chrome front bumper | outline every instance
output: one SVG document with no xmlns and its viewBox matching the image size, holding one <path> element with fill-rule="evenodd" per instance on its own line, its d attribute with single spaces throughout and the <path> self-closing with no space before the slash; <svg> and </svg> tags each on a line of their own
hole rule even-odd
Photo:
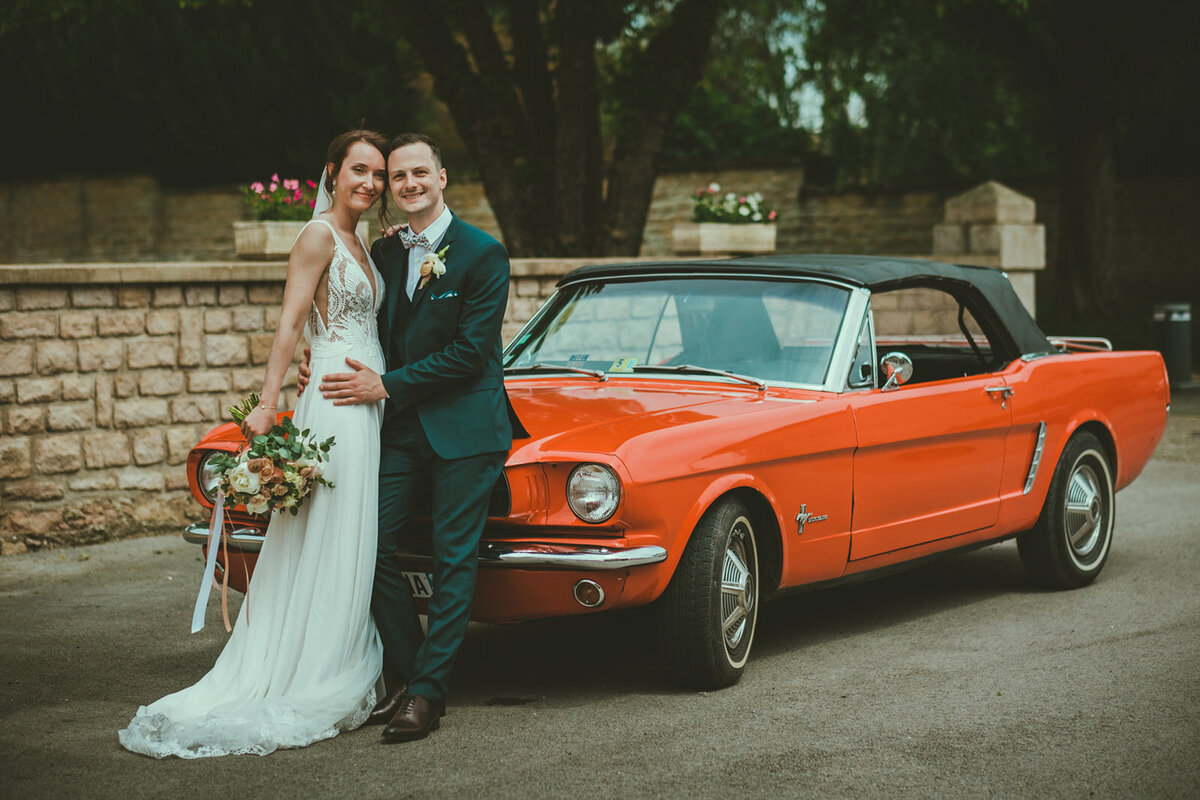
<svg viewBox="0 0 1200 800">
<path fill-rule="evenodd" d="M 255 528 L 237 528 L 230 533 L 228 539 L 228 546 L 231 551 L 259 553 L 265 537 Z M 207 524 L 201 523 L 189 525 L 185 530 L 183 536 L 184 541 L 191 544 L 207 545 L 209 537 L 209 528 Z"/>
<path fill-rule="evenodd" d="M 479 559 L 481 566 L 516 568 L 546 568 L 590 571 L 617 570 L 660 563 L 666 560 L 668 551 L 658 546 L 646 546 L 624 549 L 578 545 L 508 545 L 491 542 L 482 542 L 479 549 Z M 231 550 L 243 552 L 259 552 L 265 536 L 253 528 L 239 528 L 230 533 L 228 545 Z M 201 545 L 208 544 L 208 525 L 198 523 L 186 527 L 183 537 L 186 542 Z M 429 555 L 411 554 L 400 554 L 401 559 L 429 560 Z"/>
<path fill-rule="evenodd" d="M 504 545 L 492 542 L 485 542 L 480 545 L 479 560 L 481 566 L 499 566 L 517 568 L 557 568 L 589 571 L 616 570 L 660 563 L 666 560 L 668 551 L 658 546 L 646 546 L 624 549 L 588 546 L 564 545 L 543 546 L 531 545 Z"/>
</svg>

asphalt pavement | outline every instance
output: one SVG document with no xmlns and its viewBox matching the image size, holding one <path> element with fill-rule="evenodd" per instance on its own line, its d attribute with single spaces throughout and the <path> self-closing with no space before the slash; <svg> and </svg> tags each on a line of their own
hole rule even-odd
<svg viewBox="0 0 1200 800">
<path fill-rule="evenodd" d="M 388 746 L 378 743 L 378 729 L 362 729 L 301 750 L 193 761 L 150 759 L 123 751 L 115 735 L 139 706 L 193 682 L 212 664 L 225 638 L 215 600 L 204 632 L 188 635 L 190 611 L 202 567 L 196 551 L 171 535 L 0 559 L 0 798 L 99 798 L 688 797 L 1200 797 L 1200 527 L 1193 504 L 1200 478 L 1200 393 L 1176 396 L 1167 437 L 1144 474 L 1118 497 L 1118 520 L 1112 557 L 1095 585 L 1068 593 L 1032 588 L 1011 542 L 946 558 L 878 581 L 782 598 L 764 607 L 748 673 L 737 686 L 711 693 L 680 690 L 658 663 L 646 614 L 624 613 L 505 626 L 473 625 L 452 677 L 453 696 L 442 728 L 425 741 Z"/>
</svg>

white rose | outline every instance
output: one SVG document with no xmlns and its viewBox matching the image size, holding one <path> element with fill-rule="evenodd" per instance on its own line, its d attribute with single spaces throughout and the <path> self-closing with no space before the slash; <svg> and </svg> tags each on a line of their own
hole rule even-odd
<svg viewBox="0 0 1200 800">
<path fill-rule="evenodd" d="M 262 495 L 256 495 L 251 500 L 246 503 L 246 508 L 249 513 L 256 514 L 261 514 L 266 513 L 269 509 L 269 502 L 268 498 Z"/>
<path fill-rule="evenodd" d="M 296 505 L 298 501 L 296 497 L 289 495 L 283 501 L 282 505 L 286 508 L 290 508 Z"/>
<path fill-rule="evenodd" d="M 231 471 L 228 479 L 231 486 L 234 490 L 240 493 L 256 494 L 260 488 L 260 480 L 257 474 L 250 472 L 246 464 L 240 464 Z"/>
</svg>

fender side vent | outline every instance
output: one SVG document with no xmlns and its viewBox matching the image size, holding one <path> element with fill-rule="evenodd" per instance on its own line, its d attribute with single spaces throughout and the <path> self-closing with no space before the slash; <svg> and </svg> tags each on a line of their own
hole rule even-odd
<svg viewBox="0 0 1200 800">
<path fill-rule="evenodd" d="M 1025 496 L 1031 491 L 1037 475 L 1043 452 L 1047 426 L 1045 422 L 1039 422 L 1037 438 L 1030 465 L 1023 491 Z"/>
</svg>

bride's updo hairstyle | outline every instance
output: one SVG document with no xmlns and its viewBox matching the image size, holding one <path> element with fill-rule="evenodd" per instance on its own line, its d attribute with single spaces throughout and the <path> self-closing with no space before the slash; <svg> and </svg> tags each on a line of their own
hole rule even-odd
<svg viewBox="0 0 1200 800">
<path fill-rule="evenodd" d="M 324 187 L 332 196 L 334 189 L 334 176 L 339 173 L 345 158 L 352 145 L 361 141 L 375 148 L 384 156 L 385 164 L 388 151 L 388 141 L 384 135 L 376 131 L 365 129 L 355 129 L 336 136 L 328 147 L 324 173 Z M 380 220 L 382 221 L 386 212 L 387 181 L 380 197 Z M 329 168 L 330 164 L 334 165 L 331 172 Z"/>
</svg>

